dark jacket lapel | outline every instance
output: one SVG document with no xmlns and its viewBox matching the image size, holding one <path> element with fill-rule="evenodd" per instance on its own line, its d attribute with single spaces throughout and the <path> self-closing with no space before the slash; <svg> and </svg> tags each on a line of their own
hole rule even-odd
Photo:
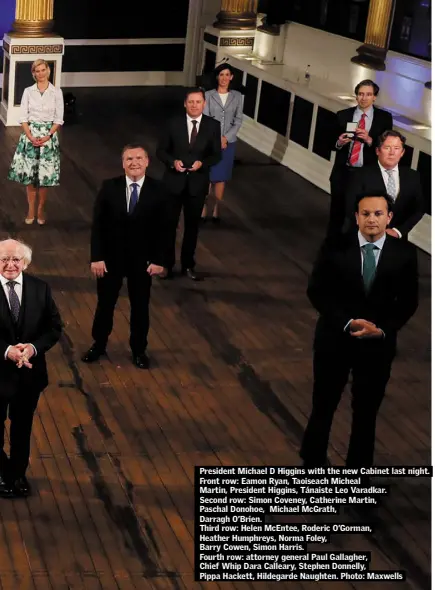
<svg viewBox="0 0 435 590">
<path fill-rule="evenodd" d="M 10 309 L 5 292 L 4 291 L 3 286 L 1 286 L 0 301 L 0 315 L 5 323 L 11 334 L 14 335 L 15 329 L 13 318 Z"/>
<path fill-rule="evenodd" d="M 201 143 L 204 143 L 204 139 L 207 137 L 208 125 L 208 121 L 207 116 L 203 115 L 199 127 L 198 133 L 193 149 L 197 149 L 201 147 Z"/>
<path fill-rule="evenodd" d="M 188 151 L 190 148 L 189 135 L 188 122 L 186 114 L 182 117 L 180 117 L 179 124 L 179 136 L 183 144 L 185 144 L 185 147 Z"/>
<path fill-rule="evenodd" d="M 375 107 L 373 107 L 373 119 L 371 128 L 370 133 L 372 137 L 375 136 L 377 137 L 380 133 L 376 130 L 378 129 L 382 126 L 381 124 L 382 114 L 383 114 L 380 110 Z"/>
<path fill-rule="evenodd" d="M 25 336 L 27 332 L 32 331 L 37 314 L 33 313 L 33 308 L 35 301 L 35 295 L 32 291 L 32 285 L 27 276 L 23 272 L 23 279 L 22 296 L 19 315 L 17 325 L 17 331 L 20 338 L 26 340 Z"/>
<path fill-rule="evenodd" d="M 149 180 L 147 176 L 146 175 L 139 194 L 139 199 L 137 204 L 132 214 L 132 216 L 134 216 L 138 214 L 145 207 L 147 203 L 150 191 L 149 190 Z"/>
<path fill-rule="evenodd" d="M 353 232 L 353 233 L 349 238 L 349 247 L 347 253 L 347 260 L 346 260 L 349 271 L 349 277 L 353 279 L 360 290 L 364 293 L 364 286 L 362 274 L 361 249 L 359 243 L 358 237 L 358 233 Z"/>
<path fill-rule="evenodd" d="M 126 197 L 127 185 L 125 176 L 120 176 L 114 180 L 112 187 L 112 198 L 116 208 L 120 214 L 126 216 L 127 214 L 127 204 Z"/>
</svg>

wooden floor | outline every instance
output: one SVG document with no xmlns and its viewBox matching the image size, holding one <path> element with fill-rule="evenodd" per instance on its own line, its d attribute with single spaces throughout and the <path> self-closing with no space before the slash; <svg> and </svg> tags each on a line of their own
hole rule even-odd
<svg viewBox="0 0 435 590">
<path fill-rule="evenodd" d="M 49 353 L 50 385 L 41 400 L 34 426 L 30 476 L 35 492 L 31 499 L 0 502 L 0 589 L 5 590 L 121 589 L 254 588 L 251 583 L 202 584 L 193 582 L 194 515 L 193 481 L 194 465 L 299 465 L 298 449 L 310 409 L 311 383 L 311 345 L 316 315 L 305 295 L 307 279 L 326 224 L 328 196 L 287 169 L 240 143 L 233 181 L 229 184 L 222 226 L 203 228 L 198 249 L 198 269 L 210 274 L 203 283 L 193 283 L 183 279 L 153 285 L 150 343 L 151 371 L 140 371 L 131 365 L 128 352 L 129 308 L 125 291 L 119 301 L 107 359 L 90 367 L 80 362 L 80 354 L 91 344 L 91 324 L 96 301 L 95 285 L 88 271 L 88 244 L 93 199 L 102 179 L 121 173 L 119 151 L 124 143 L 140 139 L 154 152 L 159 127 L 182 100 L 173 89 L 76 90 L 79 118 L 62 130 L 62 185 L 50 193 L 46 227 L 24 226 L 25 200 L 23 188 L 5 179 L 20 129 L 0 127 L 0 237 L 19 236 L 35 248 L 31 272 L 49 281 L 66 326 L 60 344 Z M 401 333 L 398 356 L 378 422 L 376 463 L 382 465 L 430 465 L 430 258 L 421 253 L 421 302 L 417 314 Z M 330 549 L 372 550 L 372 569 L 406 569 L 409 578 L 400 588 L 426 590 L 430 587 L 430 482 L 426 479 L 400 479 L 392 484 L 390 497 L 368 517 L 355 511 L 346 513 L 342 520 L 361 523 L 366 518 L 375 523 L 375 535 L 335 535 Z M 334 464 L 343 464 L 349 432 L 349 398 L 344 396 L 333 427 L 330 457 Z M 282 588 L 309 588 L 314 583 L 282 583 Z M 163 168 L 154 160 L 149 172 L 159 177 Z M 368 586 L 341 583 L 340 588 L 364 588 Z M 389 583 L 373 583 L 370 588 L 390 588 Z M 269 583 L 255 583 L 256 590 L 270 588 Z M 315 587 L 331 589 L 336 585 L 320 583 Z"/>
</svg>

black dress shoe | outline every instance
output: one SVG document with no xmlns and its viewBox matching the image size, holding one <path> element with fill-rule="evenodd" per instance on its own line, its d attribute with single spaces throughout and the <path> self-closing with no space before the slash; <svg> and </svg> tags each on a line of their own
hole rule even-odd
<svg viewBox="0 0 435 590">
<path fill-rule="evenodd" d="M 91 363 L 97 361 L 104 353 L 105 355 L 105 349 L 101 347 L 100 347 L 94 343 L 89 349 L 82 357 L 81 360 L 86 363 Z"/>
<path fill-rule="evenodd" d="M 221 221 L 220 217 L 216 216 L 213 216 L 212 219 L 213 224 L 218 225 L 222 222 Z"/>
<path fill-rule="evenodd" d="M 7 498 L 11 498 L 14 496 L 14 492 L 12 487 L 7 481 L 1 473 L 0 476 L 0 497 Z"/>
<path fill-rule="evenodd" d="M 141 369 L 148 369 L 149 367 L 149 360 L 148 356 L 144 353 L 143 354 L 133 355 L 133 364 L 137 367 Z"/>
<path fill-rule="evenodd" d="M 26 477 L 22 476 L 23 477 L 18 478 L 14 481 L 12 485 L 13 495 L 16 497 L 28 497 L 31 493 L 31 487 Z"/>
<path fill-rule="evenodd" d="M 194 269 L 193 269 L 185 268 L 187 269 L 182 269 L 182 275 L 187 277 L 194 281 L 198 281 L 201 279 L 200 278 Z"/>
</svg>

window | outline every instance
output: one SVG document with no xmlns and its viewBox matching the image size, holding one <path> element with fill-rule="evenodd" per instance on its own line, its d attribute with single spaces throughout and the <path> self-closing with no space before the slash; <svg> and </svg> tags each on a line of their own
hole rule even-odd
<svg viewBox="0 0 435 590">
<path fill-rule="evenodd" d="M 430 61 L 431 59 L 431 0 L 397 0 L 390 43 L 390 49 L 413 56 Z"/>
</svg>

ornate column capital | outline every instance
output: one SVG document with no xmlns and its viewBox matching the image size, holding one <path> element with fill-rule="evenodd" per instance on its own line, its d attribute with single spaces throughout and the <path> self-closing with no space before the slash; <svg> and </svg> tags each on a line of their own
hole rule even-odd
<svg viewBox="0 0 435 590">
<path fill-rule="evenodd" d="M 17 0 L 16 4 L 15 19 L 12 26 L 12 29 L 9 34 L 15 37 L 44 37 L 51 36 L 54 24 L 53 17 L 53 0 Z"/>
<path fill-rule="evenodd" d="M 257 22 L 257 12 L 258 0 L 221 0 L 221 10 L 217 15 L 217 19 L 213 26 L 222 29 L 244 30 L 251 29 L 255 29 Z"/>
<path fill-rule="evenodd" d="M 394 16 L 395 6 L 395 0 L 370 0 L 369 10 L 366 29 L 364 44 L 357 49 L 358 56 L 353 57 L 351 61 L 358 64 L 377 70 L 381 71 L 385 70 L 385 60 L 389 45 L 392 25 Z"/>
</svg>

